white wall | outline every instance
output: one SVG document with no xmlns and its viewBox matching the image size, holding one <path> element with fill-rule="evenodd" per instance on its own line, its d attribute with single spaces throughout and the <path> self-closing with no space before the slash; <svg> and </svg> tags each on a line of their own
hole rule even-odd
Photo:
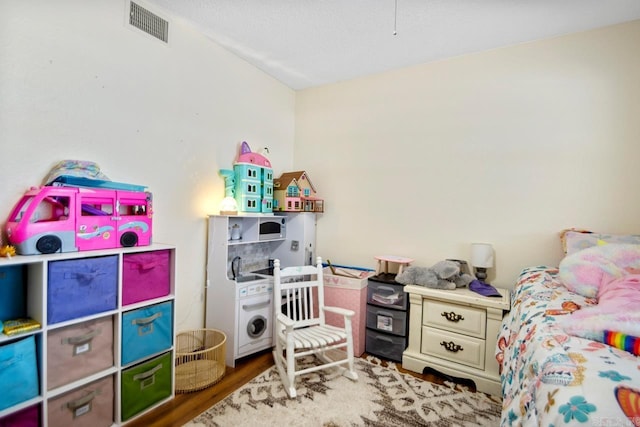
<svg viewBox="0 0 640 427">
<path fill-rule="evenodd" d="M 295 167 L 307 170 L 320 195 L 326 199 L 325 212 L 318 222 L 318 253 L 336 263 L 373 266 L 374 255 L 390 254 L 414 257 L 417 265 L 428 266 L 448 257 L 469 259 L 470 242 L 493 242 L 497 265 L 490 275 L 496 285 L 511 287 L 522 267 L 541 264 L 557 265 L 561 256 L 558 231 L 573 226 L 608 232 L 640 232 L 640 198 L 635 187 L 640 180 L 640 83 L 640 20 L 612 27 L 465 56 L 298 92 L 296 98 L 296 120 Z"/>
<path fill-rule="evenodd" d="M 201 327 L 204 315 L 202 299 L 206 245 L 206 214 L 217 212 L 225 188 L 217 170 L 232 166 L 240 141 L 247 140 L 253 149 L 269 146 L 275 174 L 291 169 L 293 154 L 295 92 L 205 38 L 191 27 L 171 17 L 169 46 L 125 25 L 125 2 L 121 0 L 70 0 L 48 1 L 0 0 L 0 161 L 3 178 L 0 195 L 0 216 L 3 222 L 13 205 L 28 187 L 40 184 L 53 165 L 63 159 L 95 160 L 112 180 L 147 185 L 154 194 L 154 241 L 174 244 L 178 247 L 177 290 L 177 330 Z"/>
<path fill-rule="evenodd" d="M 247 140 L 253 148 L 269 146 L 276 176 L 291 169 L 306 169 L 325 202 L 326 212 L 318 219 L 318 253 L 336 263 L 373 266 L 373 255 L 394 254 L 416 257 L 416 265 L 429 265 L 447 257 L 467 258 L 471 241 L 493 242 L 497 252 L 496 284 L 509 287 L 522 267 L 542 263 L 557 264 L 561 254 L 556 232 L 571 225 L 613 232 L 638 232 L 640 201 L 634 186 L 639 180 L 640 136 L 640 59 L 636 50 L 640 37 L 640 21 L 599 30 L 419 66 L 296 93 L 211 42 L 185 23 L 172 18 L 169 47 L 124 25 L 124 0 L 38 0 L 0 0 L 0 162 L 4 176 L 0 194 L 0 218 L 4 218 L 26 188 L 40 183 L 51 167 L 61 159 L 95 160 L 113 180 L 149 185 L 155 196 L 154 240 L 178 246 L 177 329 L 200 328 L 203 317 L 202 293 L 206 249 L 205 216 L 216 211 L 224 189 L 217 169 L 231 167 L 240 141 Z"/>
</svg>

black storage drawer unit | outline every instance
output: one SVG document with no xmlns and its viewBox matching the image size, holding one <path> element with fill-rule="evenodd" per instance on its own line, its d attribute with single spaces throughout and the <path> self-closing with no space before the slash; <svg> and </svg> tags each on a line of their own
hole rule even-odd
<svg viewBox="0 0 640 427">
<path fill-rule="evenodd" d="M 366 353 L 394 361 L 402 361 L 402 355 L 407 346 L 408 342 L 407 337 L 396 336 L 368 329 L 366 332 Z"/>
<path fill-rule="evenodd" d="M 385 307 L 381 307 L 372 305 L 367 305 L 366 312 L 366 327 L 375 330 L 401 336 L 407 336 L 407 312 L 403 311 L 391 310 Z"/>
<path fill-rule="evenodd" d="M 398 362 L 402 362 L 402 355 L 408 344 L 408 329 L 409 311 L 408 297 L 402 284 L 395 282 L 395 274 L 382 273 L 368 278 L 365 349 L 366 353 Z"/>
<path fill-rule="evenodd" d="M 406 311 L 408 306 L 408 296 L 403 290 L 405 286 L 394 281 L 395 275 L 386 273 L 377 276 L 373 276 L 368 280 L 367 293 L 367 303 L 370 304 L 399 310 Z"/>
</svg>

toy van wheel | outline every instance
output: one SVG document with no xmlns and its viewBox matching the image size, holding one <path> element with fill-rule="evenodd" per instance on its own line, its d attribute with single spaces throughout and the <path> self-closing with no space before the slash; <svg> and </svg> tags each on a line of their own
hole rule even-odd
<svg viewBox="0 0 640 427">
<path fill-rule="evenodd" d="M 61 240 L 57 236 L 47 235 L 49 236 L 44 236 L 39 239 L 36 244 L 36 248 L 40 253 L 45 254 L 49 254 L 54 253 L 60 251 L 62 244 Z"/>
<path fill-rule="evenodd" d="M 120 241 L 122 247 L 132 247 L 137 245 L 138 241 L 138 237 L 135 233 L 131 232 L 126 232 L 121 236 Z"/>
</svg>

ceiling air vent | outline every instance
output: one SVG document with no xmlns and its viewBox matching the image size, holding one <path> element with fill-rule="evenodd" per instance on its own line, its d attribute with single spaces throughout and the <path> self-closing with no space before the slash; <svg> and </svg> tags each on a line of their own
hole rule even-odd
<svg viewBox="0 0 640 427">
<path fill-rule="evenodd" d="M 162 41 L 168 44 L 168 21 L 163 19 L 132 1 L 130 2 L 129 19 L 129 24 Z"/>
</svg>

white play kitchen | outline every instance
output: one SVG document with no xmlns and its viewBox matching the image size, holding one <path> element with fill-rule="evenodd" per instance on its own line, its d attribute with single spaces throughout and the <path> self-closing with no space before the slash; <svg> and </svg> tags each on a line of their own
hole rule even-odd
<svg viewBox="0 0 640 427">
<path fill-rule="evenodd" d="M 307 264 L 312 264 L 315 258 L 316 226 L 316 214 L 307 212 L 266 215 L 212 215 L 208 217 L 208 240 L 206 294 L 206 327 L 223 331 L 227 338 L 225 364 L 234 367 L 236 360 L 273 346 L 272 306 L 273 302 L 272 259 L 280 259 L 282 267 Z"/>
</svg>

